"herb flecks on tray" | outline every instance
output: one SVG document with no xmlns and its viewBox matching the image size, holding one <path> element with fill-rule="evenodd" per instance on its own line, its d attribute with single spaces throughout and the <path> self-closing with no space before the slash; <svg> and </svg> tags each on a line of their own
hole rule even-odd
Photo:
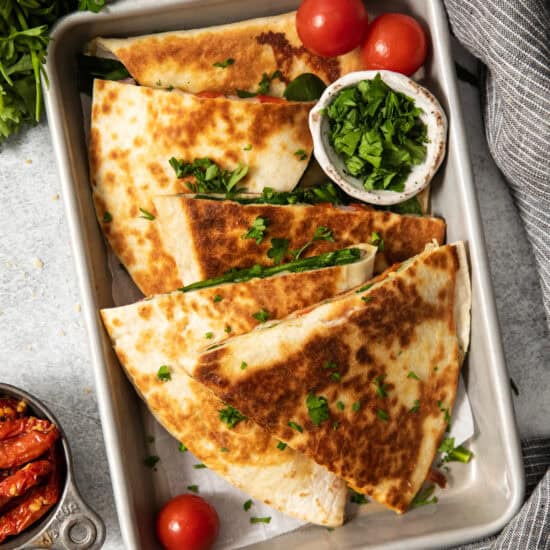
<svg viewBox="0 0 550 550">
<path fill-rule="evenodd" d="M 427 128 L 420 118 L 422 110 L 415 106 L 414 100 L 402 93 L 393 91 L 378 74 L 371 80 L 364 80 L 355 85 L 341 90 L 326 110 L 330 128 L 330 142 L 334 149 L 343 159 L 349 174 L 362 180 L 366 190 L 389 190 L 398 192 L 403 191 L 405 181 L 414 165 L 422 164 L 426 156 Z"/>
<path fill-rule="evenodd" d="M 9 1 L 0 2 L 0 142 L 19 130 L 22 125 L 39 122 L 42 111 L 42 94 L 40 80 L 41 74 L 45 75 L 43 65 L 49 40 L 49 32 L 52 25 L 62 16 L 76 9 L 98 11 L 104 6 L 104 0 L 81 0 L 78 4 L 65 0 L 30 0 L 17 2 Z"/>
<path fill-rule="evenodd" d="M 442 453 L 441 462 L 443 463 L 457 461 L 457 462 L 468 463 L 473 456 L 472 452 L 461 445 L 454 447 L 455 439 L 452 437 L 446 437 L 441 444 L 438 450 L 439 453 Z"/>
<path fill-rule="evenodd" d="M 187 292 L 231 282 L 243 282 L 255 278 L 265 278 L 283 272 L 288 272 L 293 273 L 322 268 L 340 265 L 344 265 L 358 261 L 361 257 L 361 250 L 357 248 L 348 248 L 344 249 L 325 253 L 315 256 L 277 265 L 267 266 L 255 265 L 249 268 L 229 271 L 223 275 L 188 285 L 179 289 L 181 292 Z"/>
<path fill-rule="evenodd" d="M 237 168 L 231 171 L 220 167 L 219 165 L 209 158 L 200 158 L 196 159 L 192 162 L 188 162 L 172 157 L 169 161 L 170 165 L 174 170 L 177 178 L 184 178 L 190 176 L 194 177 L 195 181 L 188 181 L 187 185 L 190 190 L 195 193 L 223 193 L 228 194 L 244 191 L 237 185 L 248 175 L 248 166 L 240 163 Z"/>
</svg>

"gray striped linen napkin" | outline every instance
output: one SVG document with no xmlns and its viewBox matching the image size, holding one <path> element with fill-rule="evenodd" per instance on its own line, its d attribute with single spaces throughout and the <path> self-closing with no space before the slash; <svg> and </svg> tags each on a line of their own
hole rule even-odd
<svg viewBox="0 0 550 550">
<path fill-rule="evenodd" d="M 550 8 L 548 0 L 444 0 L 453 32 L 460 42 L 485 65 L 484 114 L 487 141 L 494 160 L 506 178 L 533 248 L 541 283 L 547 319 L 550 326 Z M 539 439 L 523 442 L 523 449 L 527 486 L 527 500 L 518 514 L 497 536 L 460 547 L 461 550 L 550 550 L 550 439 Z"/>
<path fill-rule="evenodd" d="M 550 24 L 550 9 L 548 0 L 444 0 L 454 34 L 464 46 L 486 65 L 484 117 L 489 148 L 496 163 L 506 177 L 533 248 L 540 277 L 547 319 L 550 325 Z"/>
</svg>

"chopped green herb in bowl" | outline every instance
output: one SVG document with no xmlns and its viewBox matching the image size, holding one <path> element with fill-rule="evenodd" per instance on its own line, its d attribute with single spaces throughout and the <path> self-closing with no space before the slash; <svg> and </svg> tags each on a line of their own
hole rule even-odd
<svg viewBox="0 0 550 550">
<path fill-rule="evenodd" d="M 320 100 L 310 113 L 310 127 L 314 141 L 314 153 L 322 169 L 349 195 L 369 203 L 387 205 L 400 203 L 416 195 L 429 183 L 442 161 L 445 149 L 447 123 L 445 115 L 435 97 L 427 90 L 403 75 L 389 71 L 362 71 L 346 75 L 327 88 Z"/>
</svg>

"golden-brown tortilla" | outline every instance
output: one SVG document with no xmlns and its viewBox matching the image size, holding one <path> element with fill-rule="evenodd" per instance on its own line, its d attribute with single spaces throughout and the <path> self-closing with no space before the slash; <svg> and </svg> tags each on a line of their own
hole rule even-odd
<svg viewBox="0 0 550 550">
<path fill-rule="evenodd" d="M 317 307 L 294 314 L 280 322 L 231 339 L 216 349 L 204 352 L 189 372 L 194 378 L 293 448 L 304 453 L 342 478 L 355 490 L 369 495 L 397 512 L 404 512 L 426 478 L 447 424 L 455 399 L 463 342 L 468 327 L 456 327 L 469 321 L 455 301 L 469 294 L 459 287 L 469 284 L 461 243 L 429 249 L 401 267 L 390 271 L 367 287 L 354 290 Z M 309 394 L 327 399 L 329 417 L 316 426 L 308 411 L 307 400 Z M 244 361 L 249 366 L 243 372 L 238 366 Z"/>
<path fill-rule="evenodd" d="M 241 183 L 251 192 L 260 192 L 265 185 L 280 190 L 291 190 L 298 182 L 308 162 L 293 154 L 300 148 L 308 157 L 313 149 L 307 123 L 309 104 L 288 102 L 279 104 L 261 103 L 255 100 L 203 99 L 177 91 L 156 90 L 122 83 L 96 80 L 94 85 L 90 145 L 90 170 L 94 201 L 99 222 L 111 246 L 142 292 L 146 295 L 174 290 L 181 285 L 174 260 L 164 244 L 155 220 L 146 218 L 156 215 L 153 196 L 189 191 L 185 181 L 177 178 L 168 160 L 172 157 L 190 162 L 197 158 L 209 157 L 223 168 L 233 170 L 241 163 L 249 166 L 249 173 Z"/>
<path fill-rule="evenodd" d="M 343 520 L 346 490 L 342 481 L 307 457 L 288 448 L 283 450 L 277 448 L 278 440 L 250 420 L 240 422 L 232 430 L 220 420 L 219 412 L 226 406 L 208 390 L 185 374 L 183 365 L 193 360 L 199 348 L 208 343 L 215 345 L 232 334 L 247 332 L 260 323 L 253 315 L 264 309 L 271 319 L 282 317 L 293 311 L 346 290 L 371 276 L 375 249 L 364 245 L 365 256 L 357 263 L 294 274 L 283 274 L 265 279 L 254 279 L 246 283 L 227 284 L 186 293 L 177 291 L 127 306 L 102 310 L 101 315 L 120 361 L 128 376 L 152 413 L 171 434 L 186 445 L 200 461 L 251 495 L 288 514 L 305 520 L 329 526 L 339 526 Z M 156 376 L 160 365 L 169 366 L 171 379 L 163 382 Z"/>
<path fill-rule="evenodd" d="M 306 72 L 317 74 L 327 85 L 344 74 L 363 69 L 358 49 L 338 58 L 323 58 L 309 52 L 302 44 L 297 34 L 295 24 L 296 12 L 249 20 L 201 29 L 186 30 L 121 39 L 97 38 L 92 50 L 106 50 L 118 57 L 134 78 L 142 85 L 157 87 L 173 86 L 189 92 L 213 91 L 234 95 L 237 89 L 256 91 L 264 73 L 270 75 L 277 70 L 282 72 L 282 80 L 275 79 L 270 90 L 271 95 L 282 95 L 287 82 Z M 224 68 L 213 65 L 233 58 L 234 63 Z"/>
<path fill-rule="evenodd" d="M 284 238 L 289 240 L 289 249 L 298 249 L 312 239 L 317 228 L 323 225 L 332 231 L 334 241 L 316 240 L 304 253 L 305 257 L 315 255 L 361 242 L 371 242 L 375 233 L 383 240 L 383 248 L 377 255 L 375 272 L 379 273 L 393 263 L 405 260 L 421 252 L 427 244 L 435 240 L 442 245 L 445 235 L 445 222 L 440 218 L 402 215 L 372 209 L 366 206 L 358 205 L 343 207 L 328 204 L 310 205 L 300 204 L 289 206 L 240 204 L 233 201 L 218 201 L 180 196 L 162 196 L 155 199 L 164 241 L 178 264 L 181 277 L 186 284 L 220 275 L 232 268 L 245 268 L 255 264 L 270 265 L 274 262 L 267 255 L 273 238 Z M 242 238 L 258 216 L 268 221 L 265 236 L 259 244 L 253 239 Z"/>
</svg>

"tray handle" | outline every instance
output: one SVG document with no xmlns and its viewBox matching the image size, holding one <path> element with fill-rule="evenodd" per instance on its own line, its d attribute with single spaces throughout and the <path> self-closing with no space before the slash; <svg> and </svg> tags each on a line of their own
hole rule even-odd
<svg viewBox="0 0 550 550">
<path fill-rule="evenodd" d="M 52 550 L 98 550 L 102 547 L 105 537 L 105 526 L 102 520 L 84 501 L 80 495 L 74 483 L 69 483 L 65 497 L 52 521 L 36 538 L 23 546 L 21 550 L 35 548 L 48 548 Z"/>
</svg>

